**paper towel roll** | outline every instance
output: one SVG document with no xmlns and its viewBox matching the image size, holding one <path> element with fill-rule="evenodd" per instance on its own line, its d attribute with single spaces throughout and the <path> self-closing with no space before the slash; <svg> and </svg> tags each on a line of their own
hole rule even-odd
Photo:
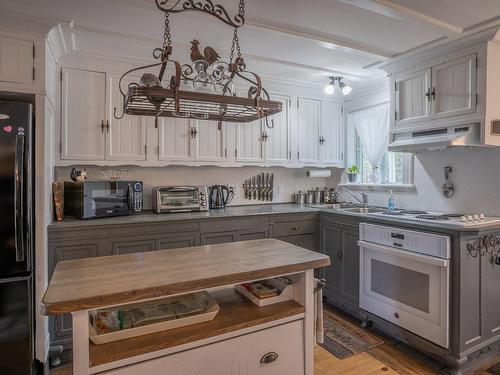
<svg viewBox="0 0 500 375">
<path fill-rule="evenodd" d="M 306 173 L 307 177 L 312 178 L 327 178 L 331 176 L 331 170 L 327 169 L 320 169 L 318 170 L 308 170 Z"/>
</svg>

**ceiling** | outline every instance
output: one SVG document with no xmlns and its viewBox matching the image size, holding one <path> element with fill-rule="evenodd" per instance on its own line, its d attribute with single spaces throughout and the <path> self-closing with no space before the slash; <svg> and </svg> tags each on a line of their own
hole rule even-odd
<svg viewBox="0 0 500 375">
<path fill-rule="evenodd" d="M 318 86 L 326 84 L 329 75 L 341 75 L 355 88 L 385 74 L 376 68 L 378 64 L 418 48 L 457 38 L 487 24 L 500 24 L 500 0 L 275 0 L 246 0 L 246 25 L 240 29 L 240 43 L 249 68 L 267 77 Z M 37 22 L 52 26 L 60 25 L 67 53 L 82 53 L 129 58 L 150 58 L 152 48 L 161 44 L 163 17 L 151 0 L 0 0 L 1 9 L 0 24 L 16 23 L 16 27 L 30 29 Z M 189 50 L 189 41 L 196 37 L 203 47 L 209 45 L 215 48 L 224 56 L 228 54 L 231 43 L 232 29 L 205 14 L 184 13 L 171 16 L 172 35 L 174 42 L 174 56 L 185 59 Z M 236 12 L 237 0 L 217 0 L 232 13 Z"/>
</svg>

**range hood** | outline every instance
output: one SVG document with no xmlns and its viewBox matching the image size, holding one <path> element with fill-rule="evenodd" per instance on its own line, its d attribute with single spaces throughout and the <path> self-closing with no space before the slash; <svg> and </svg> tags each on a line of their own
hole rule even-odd
<svg viewBox="0 0 500 375">
<path fill-rule="evenodd" d="M 412 131 L 401 133 L 391 135 L 391 142 L 388 148 L 389 151 L 398 152 L 416 152 L 426 150 L 436 150 L 457 147 L 485 147 L 486 145 L 480 141 L 480 124 L 472 124 L 468 125 L 451 126 L 428 130 Z"/>
</svg>

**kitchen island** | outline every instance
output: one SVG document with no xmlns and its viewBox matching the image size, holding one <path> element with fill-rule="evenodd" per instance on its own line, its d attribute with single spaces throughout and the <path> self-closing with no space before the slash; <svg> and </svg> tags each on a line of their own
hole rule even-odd
<svg viewBox="0 0 500 375">
<path fill-rule="evenodd" d="M 329 257 L 274 239 L 262 239 L 249 241 L 98 258 L 65 261 L 58 264 L 43 299 L 43 309 L 46 314 L 71 313 L 73 322 L 73 371 L 74 375 L 99 373 L 112 374 L 155 374 L 166 368 L 188 369 L 193 374 L 224 374 L 236 366 L 247 369 L 252 374 L 313 374 L 314 316 L 313 289 L 313 269 L 330 265 Z M 220 306 L 219 314 L 211 321 L 100 345 L 89 343 L 89 310 L 124 305 L 204 290 L 211 292 Z M 234 293 L 233 286 L 240 283 L 293 274 L 296 279 L 294 299 L 264 307 L 258 307 Z"/>
</svg>

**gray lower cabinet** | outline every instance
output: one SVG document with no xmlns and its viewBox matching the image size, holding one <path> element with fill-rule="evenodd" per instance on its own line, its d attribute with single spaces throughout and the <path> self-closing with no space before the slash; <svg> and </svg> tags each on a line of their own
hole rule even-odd
<svg viewBox="0 0 500 375">
<path fill-rule="evenodd" d="M 133 237 L 134 238 L 126 239 L 114 240 L 112 243 L 112 251 L 113 255 L 120 255 L 141 252 L 155 251 L 157 247 L 156 244 L 156 239 L 154 238 L 140 240 Z"/>
<path fill-rule="evenodd" d="M 49 277 L 51 277 L 57 264 L 62 261 L 100 256 L 105 255 L 111 255 L 111 250 L 107 251 L 102 248 L 100 240 L 91 240 L 87 239 L 83 245 L 79 240 L 49 242 L 49 260 L 48 264 L 49 272 Z M 64 314 L 50 317 L 49 322 L 49 327 L 51 334 L 51 341 L 53 345 L 64 345 L 71 341 L 72 323 L 70 314 Z"/>
<path fill-rule="evenodd" d="M 214 233 L 202 233 L 200 237 L 200 241 L 201 245 L 208 245 L 219 244 L 223 243 L 236 242 L 237 240 L 237 232 L 216 232 Z"/>
<path fill-rule="evenodd" d="M 286 215 L 275 215 L 271 217 L 271 228 L 270 237 L 276 238 L 313 251 L 318 251 L 318 214 L 288 214 Z M 318 272 L 316 276 L 319 276 Z"/>
<path fill-rule="evenodd" d="M 325 218 L 320 221 L 320 251 L 329 256 L 331 260 L 331 265 L 325 268 L 323 275 L 326 281 L 326 286 L 324 293 L 329 303 L 350 313 L 358 314 L 359 306 L 359 248 L 358 244 L 359 236 L 358 223 L 338 223 L 334 218 Z"/>
<path fill-rule="evenodd" d="M 165 250 L 169 249 L 189 247 L 198 246 L 200 243 L 200 234 L 197 230 L 196 232 L 178 233 L 172 233 L 161 237 L 156 240 L 156 250 Z"/>
</svg>

